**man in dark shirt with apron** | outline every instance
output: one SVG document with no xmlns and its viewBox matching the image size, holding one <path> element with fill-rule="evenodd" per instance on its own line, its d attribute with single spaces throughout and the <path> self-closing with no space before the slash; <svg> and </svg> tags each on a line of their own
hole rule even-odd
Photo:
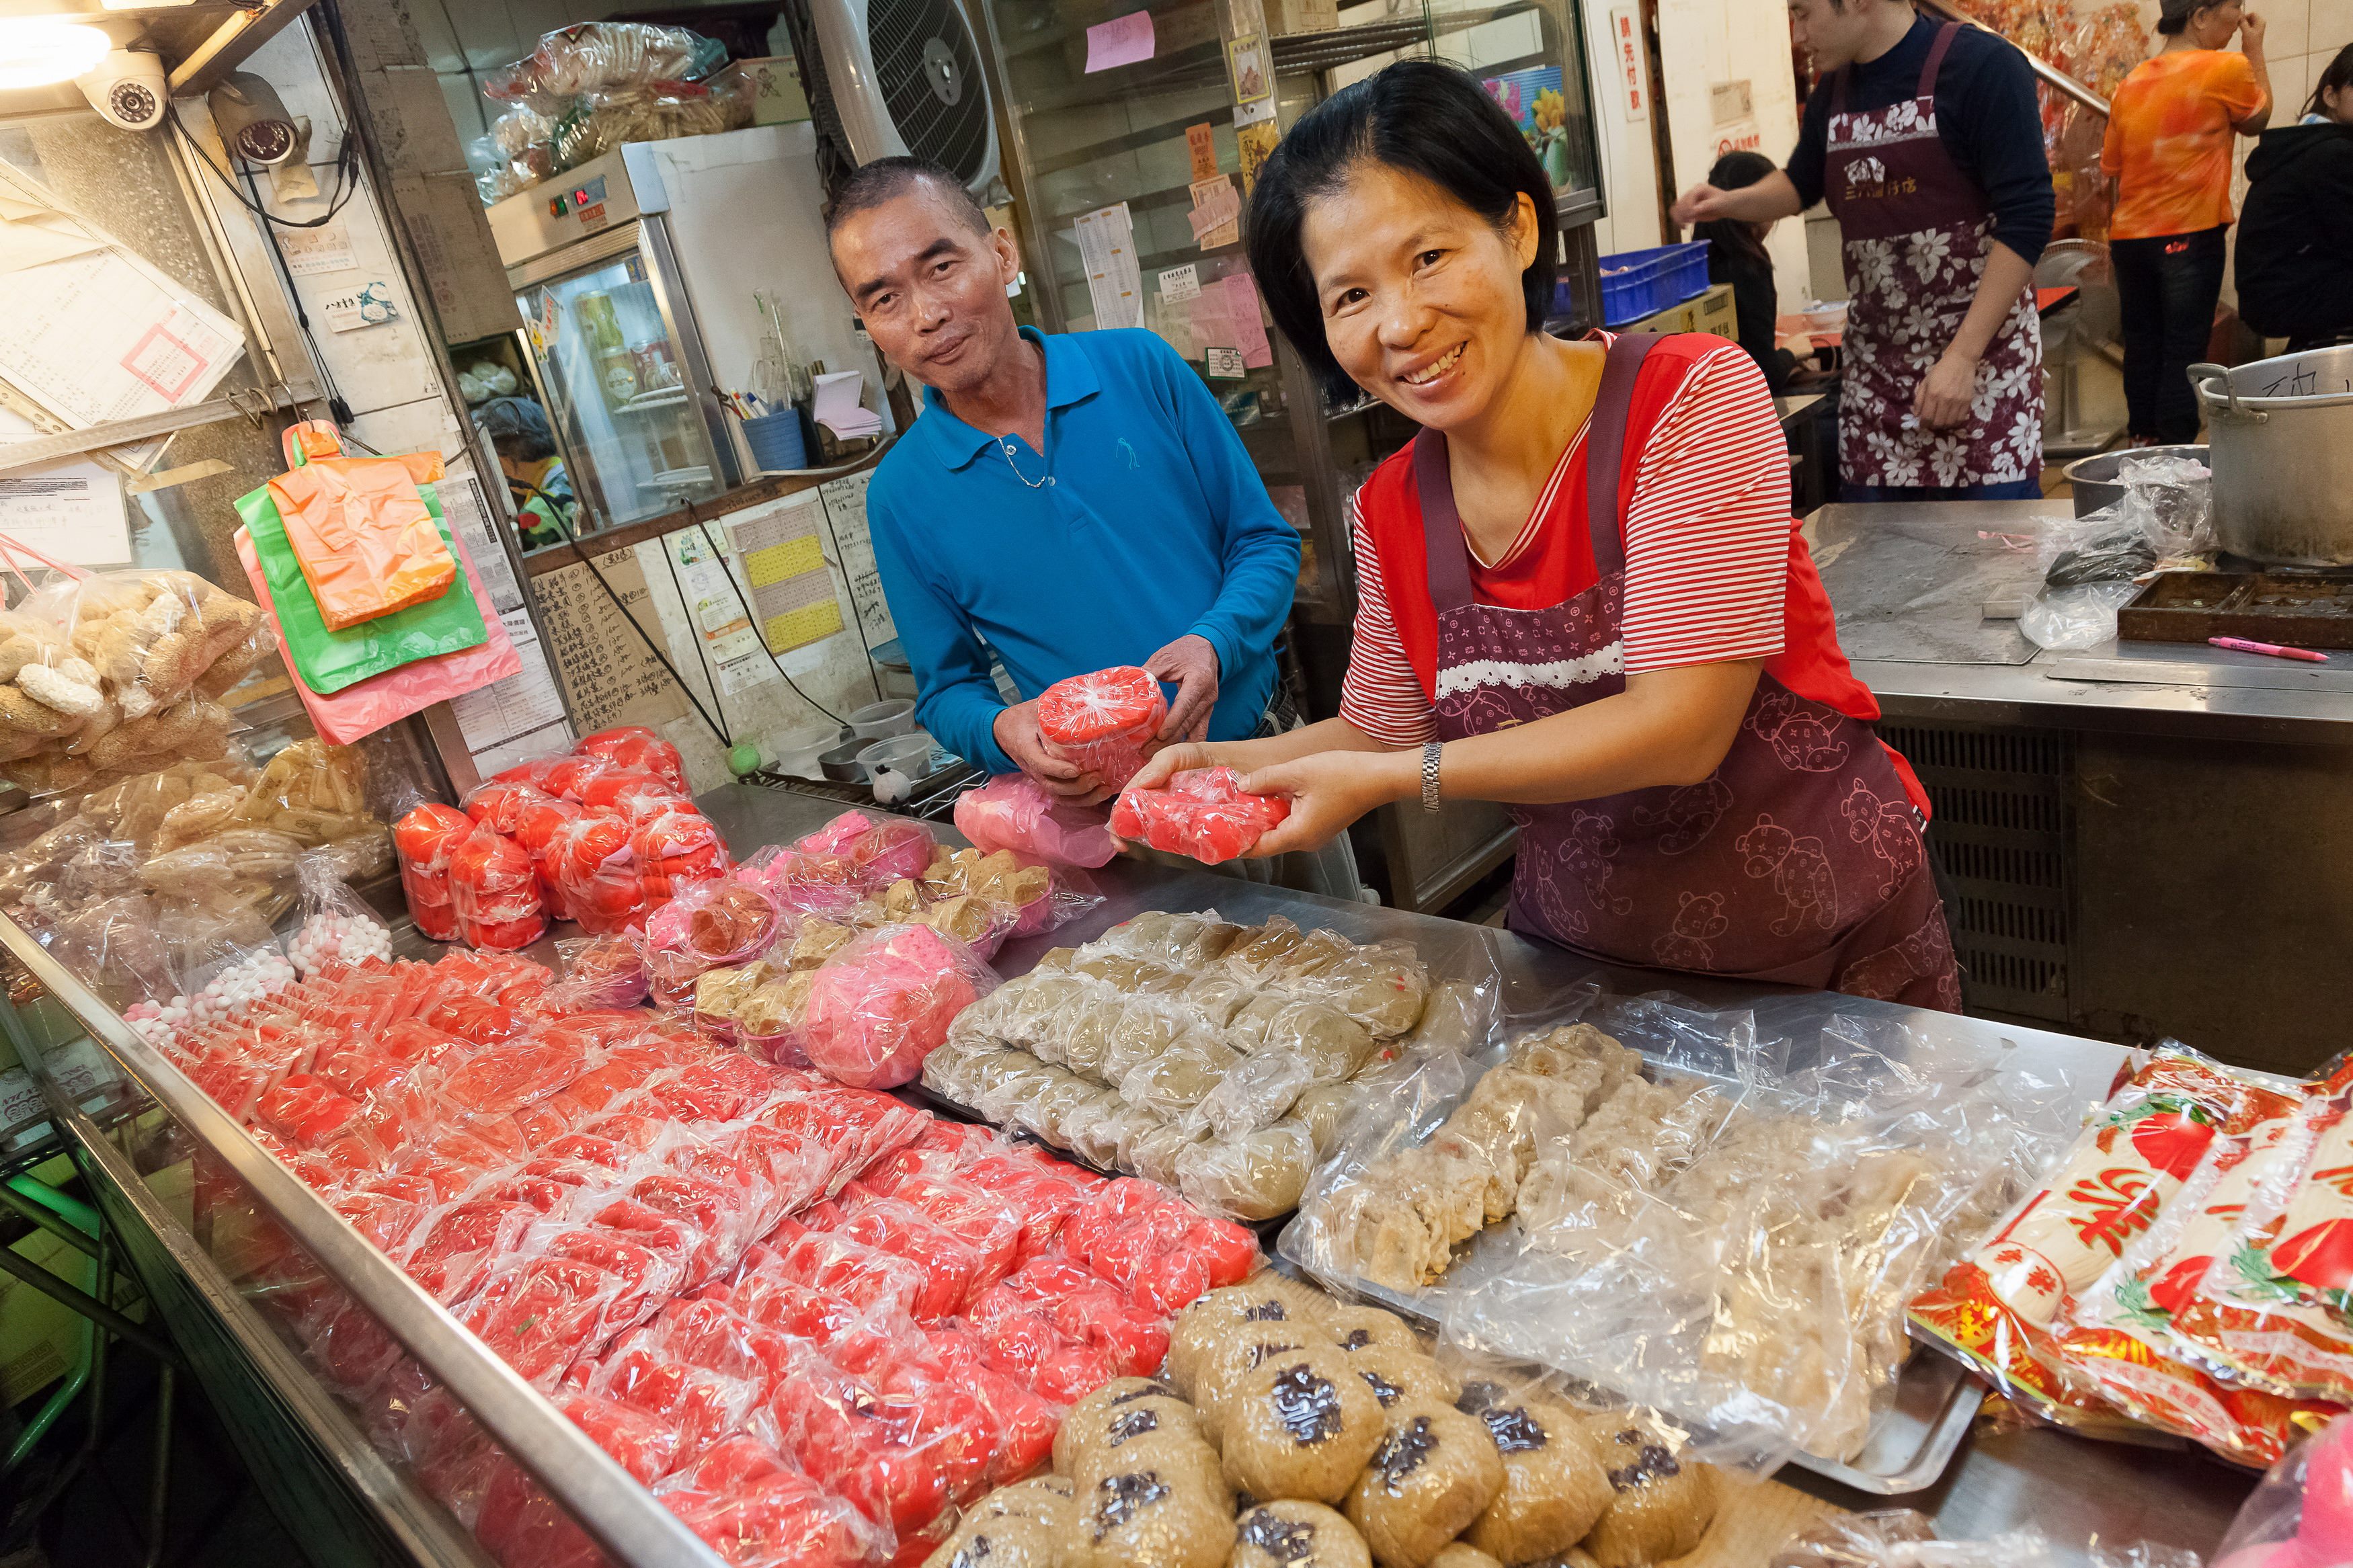
<svg viewBox="0 0 2353 1568">
<path fill-rule="evenodd" d="M 1727 217 L 1757 222 L 1795 215 L 1824 197 L 1840 224 L 1850 307 L 1843 342 L 1840 458 L 1844 500 L 2033 499 L 2040 495 L 2042 403 L 2039 323 L 2031 288 L 2033 265 L 2049 238 L 2055 207 L 2031 73 L 2019 50 L 1990 32 L 1917 16 L 1907 0 L 1790 0 L 1793 32 L 1820 73 L 1796 148 L 1784 170 L 1736 192 L 1699 184 L 1679 198 L 1672 216 L 1679 225 Z"/>
</svg>

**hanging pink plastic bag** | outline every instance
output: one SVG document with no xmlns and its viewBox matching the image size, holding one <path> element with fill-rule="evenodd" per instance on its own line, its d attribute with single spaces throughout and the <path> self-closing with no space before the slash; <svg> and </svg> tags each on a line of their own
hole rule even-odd
<svg viewBox="0 0 2353 1568">
<path fill-rule="evenodd" d="M 1169 708 L 1158 680 L 1140 667 L 1118 667 L 1057 682 L 1039 697 L 1036 712 L 1040 731 L 1062 753 L 1108 787 L 1120 788 L 1142 767 L 1147 745 L 1156 739 Z"/>
<path fill-rule="evenodd" d="M 522 660 L 496 615 L 484 615 L 486 638 L 480 645 L 413 661 L 322 696 L 305 684 L 290 654 L 282 658 L 286 670 L 319 735 L 332 743 L 348 744 L 434 705 L 522 672 Z M 234 533 L 238 558 L 282 655 L 286 653 L 285 636 L 275 617 L 263 567 L 245 528 Z M 491 602 L 459 532 L 449 535 L 476 601 L 486 605 Z"/>
<path fill-rule="evenodd" d="M 1058 865 L 1101 868 L 1117 854 L 1117 840 L 1105 824 L 1103 808 L 1076 805 L 1055 796 L 1025 773 L 997 776 L 956 799 L 954 818 L 956 828 L 985 854 L 1003 849 Z"/>
<path fill-rule="evenodd" d="M 884 926 L 849 943 L 819 970 L 812 986 L 801 1035 L 811 1065 L 838 1081 L 858 1088 L 886 1089 L 910 1082 L 920 1073 L 924 1058 L 945 1038 L 949 1025 L 963 1008 L 997 987 L 997 976 L 966 950 L 924 926 Z"/>
<path fill-rule="evenodd" d="M 1240 787 L 1239 776 L 1228 766 L 1178 772 L 1160 789 L 1124 791 L 1117 799 L 1110 816 L 1110 831 L 1121 837 L 1138 840 L 1164 852 L 1185 855 L 1206 864 L 1218 864 L 1247 853 L 1264 833 L 1287 818 L 1291 805 L 1286 797 L 1246 794 Z"/>
<path fill-rule="evenodd" d="M 534 874 L 528 855 L 520 845 L 484 824 L 478 824 L 470 836 L 451 854 L 448 877 L 459 937 L 474 947 L 511 952 L 530 945 L 545 933 L 545 921 Z"/>
<path fill-rule="evenodd" d="M 2244 1503 L 2211 1559 L 2215 1568 L 2329 1568 L 2353 1561 L 2353 1418 L 2340 1417 L 2314 1436 L 2296 1446 L 2274 1465 Z"/>
</svg>

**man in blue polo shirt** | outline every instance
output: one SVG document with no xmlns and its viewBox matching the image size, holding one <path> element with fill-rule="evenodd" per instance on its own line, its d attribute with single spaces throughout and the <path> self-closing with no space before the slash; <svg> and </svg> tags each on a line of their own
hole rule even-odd
<svg viewBox="0 0 2353 1568">
<path fill-rule="evenodd" d="M 1101 783 L 1053 752 L 1038 729 L 1034 699 L 1055 681 L 1100 668 L 1138 663 L 1176 689 L 1162 738 L 1237 739 L 1260 731 L 1278 688 L 1272 645 L 1289 613 L 1301 557 L 1298 535 L 1275 510 L 1230 424 L 1197 374 L 1155 333 L 1121 330 L 1049 337 L 1017 326 L 1005 291 L 1019 272 L 1017 248 L 948 172 L 913 158 L 887 158 L 857 169 L 825 215 L 836 270 L 870 333 L 892 363 L 925 388 L 923 414 L 876 469 L 866 504 L 882 584 L 918 683 L 920 721 L 943 744 L 995 773 L 1023 770 L 1060 795 L 1099 799 Z M 1025 700 L 1008 706 L 990 676 L 992 648 Z"/>
</svg>

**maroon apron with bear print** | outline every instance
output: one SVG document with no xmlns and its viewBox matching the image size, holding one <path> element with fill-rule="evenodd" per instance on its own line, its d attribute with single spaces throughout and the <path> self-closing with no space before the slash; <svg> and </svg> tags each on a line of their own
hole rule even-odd
<svg viewBox="0 0 2353 1568">
<path fill-rule="evenodd" d="M 1790 984 L 1947 1010 L 1959 1009 L 1957 972 L 1915 809 L 1873 728 L 1763 676 L 1725 761 L 1704 782 L 1557 805 L 1509 807 L 1520 828 L 1510 928 L 1609 963 Z M 1425 429 L 1417 439 L 1413 463 L 1438 626 L 1435 731 L 1445 742 L 1514 727 L 1621 692 L 1625 685 L 1620 623 L 1626 569 L 1618 498 L 1629 406 L 1640 363 L 1656 338 L 1623 333 L 1611 344 L 1588 437 L 1586 515 L 1599 579 L 1594 586 L 1547 610 L 1517 610 L 1473 601 L 1469 552 L 1453 500 L 1443 436 Z"/>
</svg>

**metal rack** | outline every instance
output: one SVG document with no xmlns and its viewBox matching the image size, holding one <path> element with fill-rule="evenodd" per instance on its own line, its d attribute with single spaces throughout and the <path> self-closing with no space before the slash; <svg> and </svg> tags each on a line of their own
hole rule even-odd
<svg viewBox="0 0 2353 1568">
<path fill-rule="evenodd" d="M 723 1568 L 722 1560 L 609 1457 L 247 1133 L 244 1129 L 15 922 L 0 916 L 0 946 L 53 998 L 57 1007 L 9 1005 L 11 1034 L 136 1276 L 240 1442 L 247 1467 L 324 1561 L 482 1566 L 487 1560 L 462 1527 L 406 1473 L 377 1452 L 249 1300 L 227 1229 L 203 1212 L 185 1225 L 148 1184 L 153 1170 L 189 1161 L 193 1173 L 223 1184 L 369 1314 L 618 1563 Z M 84 1034 L 104 1053 L 109 1094 L 138 1110 L 105 1127 L 60 1085 L 52 1067 L 58 1053 Z"/>
</svg>

